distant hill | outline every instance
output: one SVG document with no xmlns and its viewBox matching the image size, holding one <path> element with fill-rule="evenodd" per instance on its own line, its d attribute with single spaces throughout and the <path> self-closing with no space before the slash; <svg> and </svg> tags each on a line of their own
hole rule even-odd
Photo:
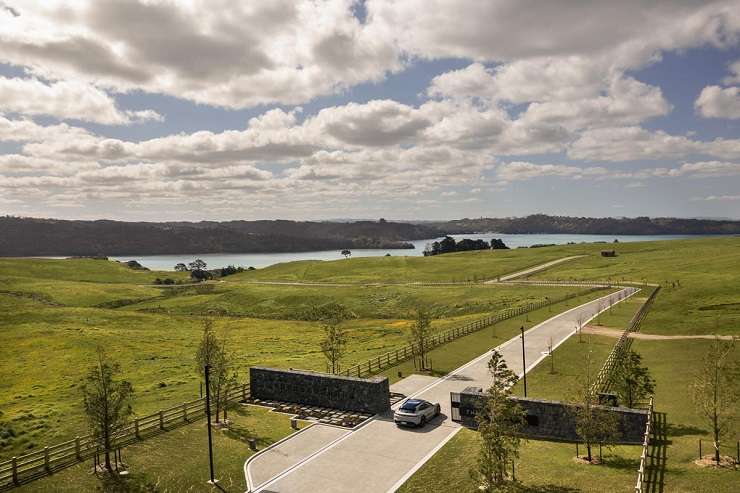
<svg viewBox="0 0 740 493">
<path fill-rule="evenodd" d="M 637 217 L 633 218 L 599 218 L 556 216 L 537 214 L 524 217 L 464 219 L 442 222 L 422 223 L 427 226 L 433 226 L 450 234 L 460 234 L 478 232 L 494 232 L 510 234 L 592 234 L 617 235 L 699 234 L 740 234 L 740 221 L 723 220 Z"/>
<path fill-rule="evenodd" d="M 140 255 L 195 253 L 233 253 L 292 252 L 331 249 L 374 248 L 413 248 L 406 240 L 429 238 L 437 234 L 435 229 L 428 226 L 380 221 L 362 221 L 351 223 L 309 222 L 285 221 L 173 222 L 159 223 L 111 221 L 107 220 L 84 221 L 7 217 L 0 217 L 0 256 L 55 256 Z"/>
<path fill-rule="evenodd" d="M 407 241 L 439 237 L 448 234 L 464 234 L 477 232 L 595 234 L 615 235 L 634 234 L 740 234 L 740 221 L 666 218 L 597 218 L 550 216 L 538 214 L 520 218 L 488 218 L 412 223 L 384 221 L 327 222 L 274 220 L 242 221 L 163 222 L 81 221 L 10 217 L 0 217 L 0 256 L 90 256 L 223 253 L 295 252 L 303 251 L 363 248 L 413 248 Z"/>
</svg>

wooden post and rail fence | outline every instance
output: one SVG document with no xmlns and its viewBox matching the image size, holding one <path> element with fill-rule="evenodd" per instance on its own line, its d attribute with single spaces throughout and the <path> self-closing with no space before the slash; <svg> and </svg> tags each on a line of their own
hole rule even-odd
<svg viewBox="0 0 740 493">
<path fill-rule="evenodd" d="M 630 348 L 633 340 L 629 335 L 640 330 L 641 325 L 654 301 L 660 289 L 660 286 L 656 286 L 645 302 L 635 314 L 615 344 L 593 382 L 591 389 L 592 395 L 596 395 L 602 392 L 606 392 L 610 389 L 613 379 L 614 371 L 624 356 Z"/>
<path fill-rule="evenodd" d="M 652 395 L 649 401 L 647 421 L 643 441 L 643 446 L 641 454 L 636 483 L 634 491 L 637 493 L 642 493 L 646 484 L 646 470 L 649 447 L 653 424 L 653 409 L 654 401 Z"/>
<path fill-rule="evenodd" d="M 103 452 L 98 443 L 90 434 L 80 437 L 20 456 L 14 457 L 9 461 L 0 462 L 0 490 L 8 489 L 80 462 Z M 114 433 L 110 452 L 146 438 L 205 417 L 205 398 L 200 398 L 143 416 L 134 418 L 129 424 Z M 239 384 L 227 390 L 227 403 L 246 400 L 249 394 L 249 384 Z"/>
<path fill-rule="evenodd" d="M 440 332 L 429 337 L 425 345 L 425 352 L 444 344 L 491 326 L 499 322 L 519 316 L 544 307 L 569 300 L 608 287 L 607 285 L 595 285 L 590 282 L 588 290 L 572 293 L 558 298 L 548 299 L 514 308 L 507 309 L 498 314 L 473 321 L 467 324 Z M 374 375 L 408 360 L 420 354 L 418 344 L 408 344 L 400 348 L 369 359 L 365 362 L 353 366 L 341 372 L 341 374 L 360 378 Z"/>
</svg>

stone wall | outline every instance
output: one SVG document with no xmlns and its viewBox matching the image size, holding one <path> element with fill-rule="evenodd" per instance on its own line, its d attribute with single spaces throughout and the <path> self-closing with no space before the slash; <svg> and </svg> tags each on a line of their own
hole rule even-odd
<svg viewBox="0 0 740 493">
<path fill-rule="evenodd" d="M 528 424 L 523 431 L 523 435 L 534 438 L 542 438 L 578 441 L 573 413 L 575 405 L 561 402 L 517 397 L 511 398 L 518 402 L 526 412 Z M 638 444 L 642 443 L 649 410 L 618 407 L 594 406 L 600 409 L 615 413 L 619 416 L 619 438 L 618 443 L 633 444 Z M 480 388 L 468 387 L 460 395 L 460 412 L 461 422 L 466 426 L 476 429 L 475 415 L 483 394 Z"/>
<path fill-rule="evenodd" d="M 271 400 L 276 400 L 359 412 L 380 413 L 387 411 L 390 407 L 389 383 L 387 377 L 374 377 L 366 379 L 307 371 L 277 369 L 253 366 L 250 370 L 250 393 L 253 398 Z"/>
</svg>

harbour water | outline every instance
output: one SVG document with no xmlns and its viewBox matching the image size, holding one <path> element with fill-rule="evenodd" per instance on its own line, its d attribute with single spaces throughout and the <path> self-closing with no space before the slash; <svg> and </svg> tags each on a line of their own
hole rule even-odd
<svg viewBox="0 0 740 493">
<path fill-rule="evenodd" d="M 224 267 L 228 265 L 261 268 L 278 263 L 302 260 L 335 260 L 343 258 L 339 250 L 280 253 L 219 253 L 160 255 L 141 255 L 110 257 L 116 260 L 135 260 L 144 266 L 153 270 L 173 270 L 177 263 L 188 263 L 198 257 L 206 262 L 209 269 Z M 696 237 L 701 235 L 596 235 L 574 234 L 508 234 L 487 233 L 479 234 L 450 235 L 457 240 L 464 238 L 489 240 L 500 237 L 509 248 L 526 247 L 538 244 L 555 244 L 605 242 L 611 243 L 616 239 L 620 242 L 648 241 L 678 239 Z M 352 257 L 365 257 L 390 255 L 397 256 L 421 256 L 427 244 L 441 238 L 410 241 L 416 247 L 412 249 L 352 249 Z"/>
</svg>

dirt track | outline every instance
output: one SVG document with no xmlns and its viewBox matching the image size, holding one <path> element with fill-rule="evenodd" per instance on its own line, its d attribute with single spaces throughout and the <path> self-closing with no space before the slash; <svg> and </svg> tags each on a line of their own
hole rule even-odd
<svg viewBox="0 0 740 493">
<path fill-rule="evenodd" d="M 725 335 L 718 336 L 712 335 L 658 335 L 635 332 L 629 334 L 629 337 L 636 339 L 651 340 L 672 340 L 695 339 L 708 339 L 712 340 L 718 337 L 723 340 L 732 340 L 733 336 Z M 608 336 L 617 338 L 621 336 L 624 330 L 589 325 L 583 328 L 583 333 L 590 334 Z"/>
</svg>

